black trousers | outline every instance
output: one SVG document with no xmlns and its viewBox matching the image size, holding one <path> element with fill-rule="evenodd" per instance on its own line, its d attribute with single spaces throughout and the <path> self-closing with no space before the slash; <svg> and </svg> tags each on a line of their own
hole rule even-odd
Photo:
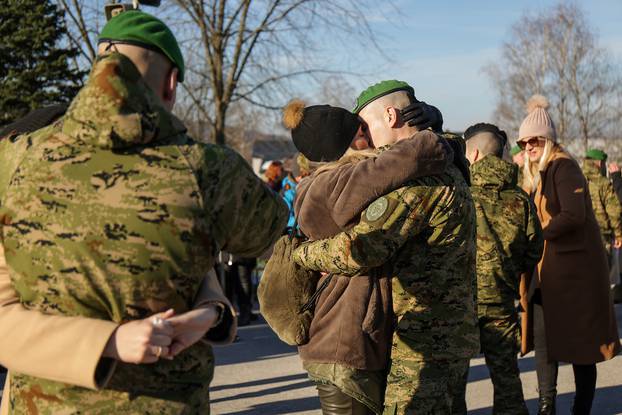
<svg viewBox="0 0 622 415">
<path fill-rule="evenodd" d="M 375 415 L 374 412 L 365 405 L 348 395 L 342 392 L 340 389 L 333 385 L 321 384 L 317 383 L 317 387 L 323 415 Z"/>
<path fill-rule="evenodd" d="M 534 304 L 534 344 L 539 394 L 540 398 L 544 398 L 555 399 L 558 373 L 558 362 L 554 361 L 549 361 L 547 353 L 545 333 L 544 315 L 543 306 L 538 304 Z M 574 403 L 573 414 L 579 415 L 590 414 L 592 404 L 595 392 L 597 373 L 596 364 L 582 365 L 573 364 L 573 368 L 576 390 Z"/>
<path fill-rule="evenodd" d="M 252 309 L 252 282 L 251 278 L 254 267 L 250 265 L 241 263 L 233 263 L 232 265 L 226 268 L 226 282 L 225 293 L 227 297 L 232 303 L 236 302 L 241 315 L 250 313 Z"/>
</svg>

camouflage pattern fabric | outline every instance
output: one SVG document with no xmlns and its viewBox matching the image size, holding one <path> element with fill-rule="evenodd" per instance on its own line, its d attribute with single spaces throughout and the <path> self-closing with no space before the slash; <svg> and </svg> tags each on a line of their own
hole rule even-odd
<svg viewBox="0 0 622 415">
<path fill-rule="evenodd" d="M 490 371 L 494 389 L 494 399 L 493 414 L 527 414 L 517 362 L 517 356 L 520 344 L 518 340 L 519 332 L 518 315 L 513 302 L 519 298 L 520 273 L 531 272 L 539 261 L 543 250 L 543 239 L 541 226 L 534 206 L 525 192 L 517 186 L 518 167 L 493 155 L 488 155 L 470 166 L 472 182 L 471 189 L 477 216 L 477 301 L 481 348 Z M 454 401 L 454 414 L 467 413 L 463 397 Z M 461 390 L 465 391 L 468 373 L 464 373 Z M 463 410 L 456 409 L 459 401 Z"/>
<path fill-rule="evenodd" d="M 514 415 L 529 415 L 524 399 L 517 358 L 520 347 L 520 324 L 514 307 L 509 308 L 490 305 L 479 305 L 478 310 L 481 345 L 486 363 L 489 370 L 494 390 L 493 414 Z"/>
<path fill-rule="evenodd" d="M 477 304 L 495 304 L 513 307 L 515 299 L 519 299 L 519 290 L 520 274 L 524 272 L 532 272 L 541 257 L 544 243 L 541 226 L 535 208 L 528 195 L 517 186 L 517 166 L 492 155 L 488 155 L 470 166 L 472 183 L 471 190 L 476 209 L 477 221 Z"/>
<path fill-rule="evenodd" d="M 383 410 L 382 404 L 384 400 L 384 394 L 386 382 L 386 370 L 372 371 L 352 368 L 342 364 L 328 363 L 307 362 L 303 361 L 303 368 L 308 372 L 309 378 L 313 382 L 319 384 L 330 384 L 336 386 L 340 391 L 364 404 L 376 414 L 381 414 Z"/>
<path fill-rule="evenodd" d="M 332 238 L 311 242 L 303 245 L 295 251 L 294 258 L 301 265 L 314 270 L 334 272 L 344 275 L 353 275 L 364 270 L 371 275 L 393 275 L 393 306 L 396 317 L 396 327 L 392 343 L 391 366 L 384 403 L 390 406 L 414 394 L 413 386 L 420 384 L 446 382 L 450 375 L 425 377 L 414 384 L 402 375 L 409 372 L 414 362 L 466 362 L 480 350 L 475 305 L 475 212 L 469 189 L 459 170 L 452 164 L 443 175 L 421 178 L 375 201 L 363 212 L 361 221 L 351 229 Z M 438 390 L 445 390 L 448 385 L 439 385 Z"/>
<path fill-rule="evenodd" d="M 395 390 L 396 394 L 389 400 L 385 401 L 384 415 L 398 415 L 402 414 L 415 415 L 425 414 L 430 415 L 437 415 L 457 414 L 461 412 L 452 412 L 453 401 L 455 396 L 460 396 L 460 391 L 454 387 L 461 384 L 461 379 L 468 370 L 469 361 L 464 359 L 456 361 L 426 361 L 410 360 L 407 353 L 399 357 L 399 366 L 394 370 L 392 365 L 387 381 L 391 384 L 400 383 L 401 387 Z M 398 349 L 398 351 L 405 351 L 408 349 Z M 463 413 L 466 414 L 466 407 Z"/>
<path fill-rule="evenodd" d="M 205 272 L 213 266 L 215 256 L 221 249 L 244 256 L 259 255 L 280 235 L 286 224 L 288 211 L 281 198 L 265 186 L 238 154 L 224 147 L 196 143 L 186 135 L 182 123 L 160 106 L 158 99 L 145 84 L 131 61 L 117 53 L 97 59 L 88 81 L 62 119 L 44 129 L 0 143 L 0 213 L 4 245 L 11 278 L 24 306 L 45 313 L 105 319 L 120 323 L 145 317 L 172 307 L 179 313 L 190 309 Z M 13 414 L 147 414 L 209 413 L 208 389 L 214 365 L 211 347 L 200 341 L 172 361 L 161 360 L 153 365 L 119 364 L 105 390 L 95 391 L 15 373 L 11 380 L 10 409 Z"/>
<path fill-rule="evenodd" d="M 610 255 L 612 239 L 617 238 L 622 239 L 622 207 L 617 197 L 612 183 L 605 177 L 601 173 L 597 166 L 587 160 L 583 163 L 583 172 L 587 180 L 593 208 L 595 215 L 601 231 L 606 252 Z"/>
</svg>

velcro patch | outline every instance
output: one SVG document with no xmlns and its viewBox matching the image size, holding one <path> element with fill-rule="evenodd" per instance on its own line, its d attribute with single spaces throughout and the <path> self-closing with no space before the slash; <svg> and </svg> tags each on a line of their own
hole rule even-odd
<svg viewBox="0 0 622 415">
<path fill-rule="evenodd" d="M 377 220 L 385 214 L 387 210 L 389 205 L 387 197 L 381 197 L 368 206 L 366 213 L 366 217 L 367 221 L 373 222 Z"/>
<path fill-rule="evenodd" d="M 387 197 L 383 196 L 372 203 L 366 209 L 364 217 L 364 221 L 370 223 L 379 222 L 386 219 L 395 209 L 398 205 L 397 200 Z"/>
</svg>

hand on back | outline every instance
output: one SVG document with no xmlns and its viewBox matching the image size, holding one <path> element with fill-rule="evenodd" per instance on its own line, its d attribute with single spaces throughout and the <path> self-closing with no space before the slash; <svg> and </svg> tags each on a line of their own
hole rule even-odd
<svg viewBox="0 0 622 415">
<path fill-rule="evenodd" d="M 173 310 L 157 313 L 145 319 L 133 321 L 120 325 L 110 338 L 103 352 L 103 356 L 116 359 L 126 363 L 140 364 L 157 362 L 160 358 L 171 359 L 201 339 L 214 324 L 218 320 L 219 312 L 213 304 L 202 308 L 194 309 L 176 316 Z"/>
</svg>

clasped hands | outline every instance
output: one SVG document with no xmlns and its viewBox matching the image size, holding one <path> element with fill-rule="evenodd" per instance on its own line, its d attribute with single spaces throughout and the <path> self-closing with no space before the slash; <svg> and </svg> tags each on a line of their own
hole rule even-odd
<svg viewBox="0 0 622 415">
<path fill-rule="evenodd" d="M 213 304 L 208 305 L 177 315 L 172 309 L 167 311 L 155 314 L 145 319 L 133 321 L 120 325 L 110 337 L 103 352 L 103 357 L 113 358 L 123 362 L 139 364 L 146 363 L 155 363 L 161 358 L 172 360 L 175 356 L 201 339 L 214 325 L 219 317 L 219 308 Z"/>
</svg>

